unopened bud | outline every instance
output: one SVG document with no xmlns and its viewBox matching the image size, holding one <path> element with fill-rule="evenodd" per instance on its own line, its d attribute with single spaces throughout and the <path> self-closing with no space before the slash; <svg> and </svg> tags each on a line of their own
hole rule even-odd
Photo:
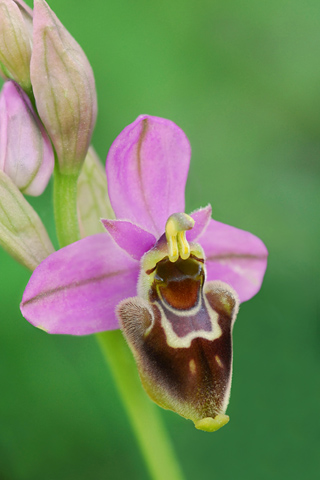
<svg viewBox="0 0 320 480">
<path fill-rule="evenodd" d="M 0 169 L 6 173 L 23 193 L 35 196 L 40 195 L 44 190 L 48 182 L 53 171 L 54 161 L 54 156 L 51 143 L 42 124 L 34 111 L 30 101 L 26 93 L 15 83 L 9 80 L 3 87 L 0 97 Z"/>
<path fill-rule="evenodd" d="M 0 0 L 0 69 L 4 78 L 12 79 L 19 83 L 23 89 L 29 92 L 31 88 L 30 77 L 31 42 L 28 27 L 18 6 L 13 0 Z"/>
<path fill-rule="evenodd" d="M 20 263 L 33 271 L 47 256 L 53 253 L 54 249 L 45 228 L 37 214 L 8 176 L 0 170 L 0 245 L 14 258 Z"/>
<path fill-rule="evenodd" d="M 90 143 L 93 128 L 96 120 L 97 106 L 95 85 L 93 73 L 88 60 L 82 49 L 62 24 L 44 0 L 35 0 L 34 4 L 33 29 L 33 48 L 31 62 L 31 78 L 38 111 L 52 141 L 57 154 L 60 173 L 68 175 L 73 175 L 79 173 Z"/>
</svg>

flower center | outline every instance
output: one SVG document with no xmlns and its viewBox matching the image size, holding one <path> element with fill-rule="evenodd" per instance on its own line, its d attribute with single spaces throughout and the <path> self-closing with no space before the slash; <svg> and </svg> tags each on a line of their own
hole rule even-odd
<svg viewBox="0 0 320 480">
<path fill-rule="evenodd" d="M 139 296 L 148 300 L 152 297 L 166 298 L 167 302 L 177 307 L 178 303 L 180 308 L 190 308 L 190 302 L 195 303 L 198 297 L 199 291 L 204 283 L 205 272 L 204 263 L 204 253 L 202 248 L 199 244 L 192 242 L 189 243 L 186 238 L 186 231 L 192 229 L 195 222 L 192 217 L 184 213 L 175 213 L 168 218 L 165 228 L 165 232 L 160 238 L 154 247 L 143 256 L 141 263 L 141 270 L 139 278 L 138 287 Z M 201 285 L 199 283 L 199 274 L 202 278 Z"/>
<path fill-rule="evenodd" d="M 188 259 L 190 255 L 190 247 L 188 242 L 186 238 L 186 231 L 192 229 L 195 223 L 193 219 L 188 215 L 184 213 L 175 213 L 169 217 L 166 223 L 165 229 L 165 233 L 168 245 L 168 257 L 171 262 L 176 262 L 180 256 L 182 260 Z"/>
</svg>

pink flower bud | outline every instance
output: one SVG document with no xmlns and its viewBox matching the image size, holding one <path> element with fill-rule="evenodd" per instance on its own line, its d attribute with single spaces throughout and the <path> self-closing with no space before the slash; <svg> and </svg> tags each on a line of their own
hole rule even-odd
<svg viewBox="0 0 320 480">
<path fill-rule="evenodd" d="M 82 49 L 58 19 L 44 0 L 35 0 L 34 5 L 33 38 L 33 49 L 31 61 L 31 78 L 38 111 L 56 150 L 61 173 L 74 175 L 79 172 L 87 152 L 96 118 L 97 106 L 95 85 L 93 73 L 88 60 Z"/>
<path fill-rule="evenodd" d="M 6 173 L 23 193 L 36 196 L 41 194 L 45 188 L 53 171 L 54 161 L 52 146 L 43 126 L 36 115 L 28 97 L 24 92 L 16 83 L 9 81 L 3 87 L 0 97 L 0 169 Z"/>
<path fill-rule="evenodd" d="M 31 87 L 30 78 L 30 65 L 31 51 L 30 30 L 17 4 L 11 0 L 0 0 L 0 69 L 4 78 L 9 78 L 14 80 L 20 84 L 25 91 L 30 91 Z"/>
</svg>

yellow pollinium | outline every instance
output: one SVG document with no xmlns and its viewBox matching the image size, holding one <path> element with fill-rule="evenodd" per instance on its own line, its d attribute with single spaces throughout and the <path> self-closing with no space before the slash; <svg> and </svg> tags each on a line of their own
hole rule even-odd
<svg viewBox="0 0 320 480">
<path fill-rule="evenodd" d="M 229 416 L 221 414 L 218 414 L 215 418 L 209 417 L 200 420 L 196 422 L 195 423 L 195 427 L 200 430 L 209 432 L 213 432 L 216 431 L 225 425 L 229 422 Z"/>
<path fill-rule="evenodd" d="M 168 243 L 169 253 L 169 260 L 172 262 L 176 262 L 180 256 L 183 260 L 189 259 L 190 254 L 190 247 L 188 241 L 187 241 L 185 232 L 193 228 L 195 222 L 190 216 L 184 213 L 177 213 L 170 216 L 167 221 L 165 229 L 166 237 Z"/>
</svg>

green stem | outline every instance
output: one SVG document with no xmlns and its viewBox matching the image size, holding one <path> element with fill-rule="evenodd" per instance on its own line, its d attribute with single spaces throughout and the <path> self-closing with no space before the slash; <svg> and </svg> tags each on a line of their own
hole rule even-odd
<svg viewBox="0 0 320 480">
<path fill-rule="evenodd" d="M 61 174 L 57 166 L 56 165 L 54 172 L 54 209 L 56 229 L 58 240 L 61 248 L 80 239 L 80 235 L 78 222 L 77 205 L 77 184 L 78 176 L 72 175 Z"/>
<path fill-rule="evenodd" d="M 107 362 L 110 368 L 127 413 L 148 467 L 152 478 L 155 480 L 182 480 L 183 476 L 177 461 L 175 457 L 173 448 L 164 427 L 157 407 L 149 400 L 142 387 L 132 355 L 120 331 L 104 332 L 96 335 L 101 348 Z"/>
</svg>

